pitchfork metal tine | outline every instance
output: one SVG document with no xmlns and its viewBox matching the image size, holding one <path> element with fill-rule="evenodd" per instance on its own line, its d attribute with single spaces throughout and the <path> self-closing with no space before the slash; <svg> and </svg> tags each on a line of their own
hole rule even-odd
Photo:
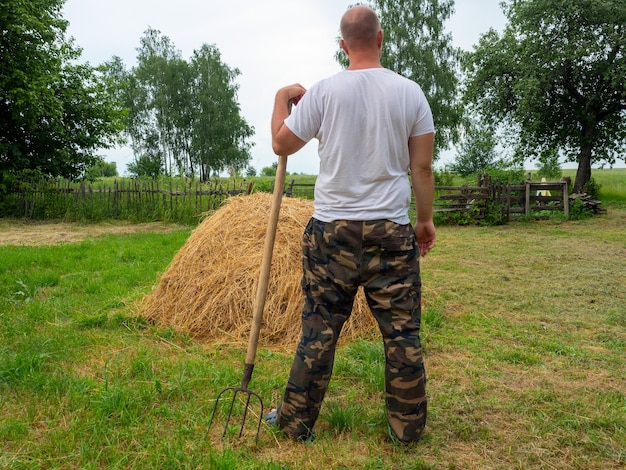
<svg viewBox="0 0 626 470">
<path fill-rule="evenodd" d="M 239 393 L 244 393 L 247 397 L 243 417 L 240 425 L 240 429 L 238 437 L 242 437 L 247 419 L 251 401 L 253 397 L 257 399 L 260 405 L 260 411 L 256 434 L 256 438 L 258 438 L 262 421 L 264 414 L 264 405 L 261 397 L 256 392 L 240 387 L 230 387 L 221 391 L 216 400 L 211 417 L 208 428 L 210 430 L 214 419 L 219 402 L 226 391 L 233 391 L 233 396 L 231 400 L 225 425 L 221 437 L 224 438 L 227 432 L 233 414 L 233 410 L 235 402 Z"/>
</svg>

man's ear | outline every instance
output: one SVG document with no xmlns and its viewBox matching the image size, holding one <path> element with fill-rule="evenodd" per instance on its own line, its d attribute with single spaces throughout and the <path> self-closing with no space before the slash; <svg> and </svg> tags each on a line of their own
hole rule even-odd
<svg viewBox="0 0 626 470">
<path fill-rule="evenodd" d="M 347 56 L 349 56 L 348 47 L 344 39 L 340 39 L 340 45 L 342 49 Z"/>
</svg>

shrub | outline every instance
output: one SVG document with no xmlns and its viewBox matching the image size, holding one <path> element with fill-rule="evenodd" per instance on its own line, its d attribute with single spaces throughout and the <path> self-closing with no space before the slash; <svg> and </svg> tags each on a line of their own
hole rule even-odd
<svg viewBox="0 0 626 470">
<path fill-rule="evenodd" d="M 487 204 L 484 218 L 481 222 L 481 225 L 494 226 L 499 225 L 503 225 L 506 223 L 506 219 L 503 213 L 503 206 L 497 203 L 491 202 Z"/>
<path fill-rule="evenodd" d="M 586 219 L 592 217 L 594 213 L 591 209 L 587 207 L 582 199 L 570 199 L 569 210 L 569 218 L 572 220 L 577 220 Z"/>
<path fill-rule="evenodd" d="M 454 180 L 454 173 L 447 167 L 439 171 L 435 171 L 434 173 L 435 185 L 440 186 L 449 186 L 453 184 Z"/>
<path fill-rule="evenodd" d="M 597 183 L 597 182 L 592 176 L 584 186 L 584 192 L 592 198 L 595 199 L 599 199 L 600 190 L 602 186 L 601 184 Z"/>
<path fill-rule="evenodd" d="M 562 171 L 560 165 L 558 153 L 554 150 L 546 150 L 539 157 L 539 166 L 537 174 L 540 177 L 544 177 L 548 180 L 556 180 L 560 179 L 562 175 Z"/>
</svg>

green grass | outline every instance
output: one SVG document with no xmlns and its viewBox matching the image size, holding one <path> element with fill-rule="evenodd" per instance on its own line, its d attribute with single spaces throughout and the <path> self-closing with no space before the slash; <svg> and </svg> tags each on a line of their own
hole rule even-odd
<svg viewBox="0 0 626 470">
<path fill-rule="evenodd" d="M 216 396 L 223 388 L 240 385 L 245 346 L 197 341 L 182 332 L 155 327 L 135 315 L 134 303 L 150 290 L 190 234 L 190 228 L 178 228 L 172 232 L 101 236 L 76 243 L 47 246 L 0 246 L 0 469 L 134 468 L 289 469 L 319 468 L 414 469 L 466 468 L 523 469 L 537 468 L 618 469 L 626 464 L 626 321 L 625 246 L 626 210 L 612 207 L 607 215 L 573 222 L 524 222 L 495 227 L 440 227 L 437 248 L 422 261 L 424 286 L 423 343 L 428 377 L 429 421 L 422 443 L 406 447 L 389 438 L 384 411 L 384 360 L 381 342 L 362 340 L 340 344 L 334 374 L 316 429 L 317 440 L 310 444 L 294 444 L 263 424 L 258 441 L 250 424 L 240 440 L 234 420 L 227 428 L 227 438 L 220 439 L 227 410 L 220 408 L 207 438 L 208 425 Z M 291 361 L 291 351 L 261 349 L 250 388 L 260 394 L 267 408 L 278 404 Z M 254 419 L 262 412 L 254 401 L 250 406 Z M 234 413 L 241 418 L 243 403 L 237 400 Z"/>
<path fill-rule="evenodd" d="M 604 204 L 618 203 L 621 204 L 626 203 L 626 168 L 614 168 L 610 169 L 592 169 L 592 177 L 600 186 L 600 198 Z M 570 176 L 574 182 L 576 170 L 563 170 L 563 176 Z"/>
</svg>

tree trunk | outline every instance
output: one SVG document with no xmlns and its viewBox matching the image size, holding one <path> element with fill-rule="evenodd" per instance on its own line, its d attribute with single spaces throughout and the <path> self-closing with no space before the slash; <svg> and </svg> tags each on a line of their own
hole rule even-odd
<svg viewBox="0 0 626 470">
<path fill-rule="evenodd" d="M 578 159 L 578 167 L 574 185 L 573 192 L 579 194 L 584 192 L 584 187 L 591 177 L 591 166 L 593 142 L 594 127 L 588 127 L 584 132 L 584 143 L 581 147 Z"/>
<path fill-rule="evenodd" d="M 578 161 L 578 166 L 575 179 L 573 190 L 574 193 L 579 193 L 579 194 L 584 192 L 584 187 L 591 177 L 591 146 L 586 144 L 581 150 L 579 154 Z"/>
</svg>

